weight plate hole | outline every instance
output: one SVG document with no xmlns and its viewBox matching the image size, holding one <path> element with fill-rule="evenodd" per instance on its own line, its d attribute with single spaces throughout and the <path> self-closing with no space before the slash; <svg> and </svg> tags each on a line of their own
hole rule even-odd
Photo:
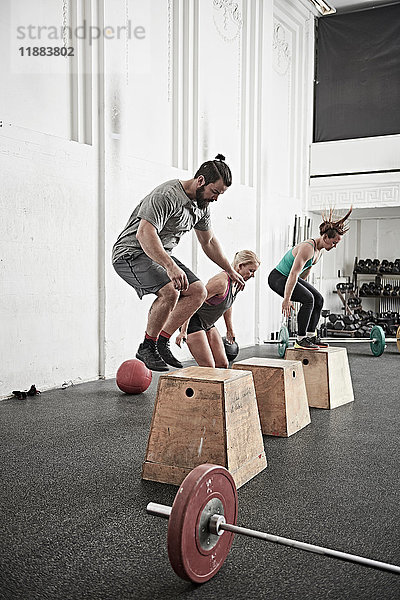
<svg viewBox="0 0 400 600">
<path fill-rule="evenodd" d="M 296 376 L 296 372 L 294 370 L 292 373 L 293 378 L 297 377 Z"/>
<path fill-rule="evenodd" d="M 302 361 L 304 365 L 308 365 L 309 364 L 309 360 L 306 358 L 304 359 L 302 360 L 304 361 Z"/>
<path fill-rule="evenodd" d="M 194 396 L 194 391 L 191 387 L 187 388 L 185 392 L 187 397 L 191 397 L 190 398 Z"/>
</svg>

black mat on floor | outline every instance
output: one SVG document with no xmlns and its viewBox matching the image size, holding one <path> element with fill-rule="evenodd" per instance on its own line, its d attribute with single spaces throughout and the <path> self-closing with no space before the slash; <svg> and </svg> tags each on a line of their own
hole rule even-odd
<svg viewBox="0 0 400 600">
<path fill-rule="evenodd" d="M 0 402 L 1 485 L 0 540 L 0 598 L 33 600 L 74 599 L 108 600 L 113 599 L 237 598 L 250 599 L 394 599 L 400 598 L 400 576 L 236 535 L 228 558 L 218 575 L 201 587 L 180 580 L 170 568 L 166 548 L 167 521 L 146 515 L 145 507 L 149 501 L 172 504 L 177 487 L 141 480 L 141 466 L 145 452 L 158 379 L 155 375 L 149 389 L 140 396 L 127 396 L 118 390 L 113 379 L 51 391 L 23 400 L 12 399 Z M 288 439 L 263 436 L 269 467 L 239 490 L 239 524 L 287 537 L 400 565 L 399 488 L 400 356 L 393 345 L 379 358 L 372 357 L 366 343 L 348 347 L 355 402 L 330 411 L 311 409 L 311 424 Z M 238 359 L 256 355 L 277 357 L 271 345 L 242 350 Z M 21 389 L 29 388 L 31 381 L 21 382 Z"/>
</svg>

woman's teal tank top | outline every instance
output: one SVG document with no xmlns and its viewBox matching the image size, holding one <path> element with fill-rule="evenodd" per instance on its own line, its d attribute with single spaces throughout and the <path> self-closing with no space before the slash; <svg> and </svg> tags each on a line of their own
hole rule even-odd
<svg viewBox="0 0 400 600">
<path fill-rule="evenodd" d="M 295 246 L 286 252 L 282 259 L 275 268 L 282 274 L 286 276 L 289 276 L 295 257 L 294 257 L 292 252 Z M 311 267 L 315 254 L 315 241 L 314 244 L 308 241 L 306 242 L 313 246 L 314 252 L 313 257 L 306 261 L 305 265 L 301 272 L 302 273 L 310 267 Z"/>
</svg>

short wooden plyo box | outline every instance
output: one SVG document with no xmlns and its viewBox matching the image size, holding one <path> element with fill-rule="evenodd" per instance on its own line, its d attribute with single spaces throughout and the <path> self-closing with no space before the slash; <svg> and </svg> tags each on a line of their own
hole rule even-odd
<svg viewBox="0 0 400 600">
<path fill-rule="evenodd" d="M 319 408 L 332 409 L 344 404 L 354 401 L 354 396 L 346 348 L 332 347 L 315 350 L 307 350 L 290 348 L 286 350 L 285 359 L 294 360 L 299 360 L 302 362 L 308 398 L 309 406 Z"/>
<path fill-rule="evenodd" d="M 302 364 L 298 361 L 253 357 L 233 364 L 233 369 L 250 370 L 253 374 L 255 388 L 260 418 L 262 434 L 289 437 L 310 423 L 310 415 Z"/>
<path fill-rule="evenodd" d="M 250 371 L 242 371 L 193 366 L 160 375 L 145 459 L 141 478 L 179 485 L 190 471 L 199 464 L 210 463 L 221 465 L 227 468 L 233 477 L 237 487 L 243 485 L 267 466 L 252 375 Z"/>
</svg>

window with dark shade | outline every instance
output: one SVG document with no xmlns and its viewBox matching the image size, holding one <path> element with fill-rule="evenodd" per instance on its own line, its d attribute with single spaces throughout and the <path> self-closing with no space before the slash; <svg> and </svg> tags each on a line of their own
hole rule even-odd
<svg viewBox="0 0 400 600">
<path fill-rule="evenodd" d="M 400 134 L 400 4 L 321 18 L 317 22 L 316 41 L 315 107 L 314 114 L 314 142 Z"/>
</svg>

